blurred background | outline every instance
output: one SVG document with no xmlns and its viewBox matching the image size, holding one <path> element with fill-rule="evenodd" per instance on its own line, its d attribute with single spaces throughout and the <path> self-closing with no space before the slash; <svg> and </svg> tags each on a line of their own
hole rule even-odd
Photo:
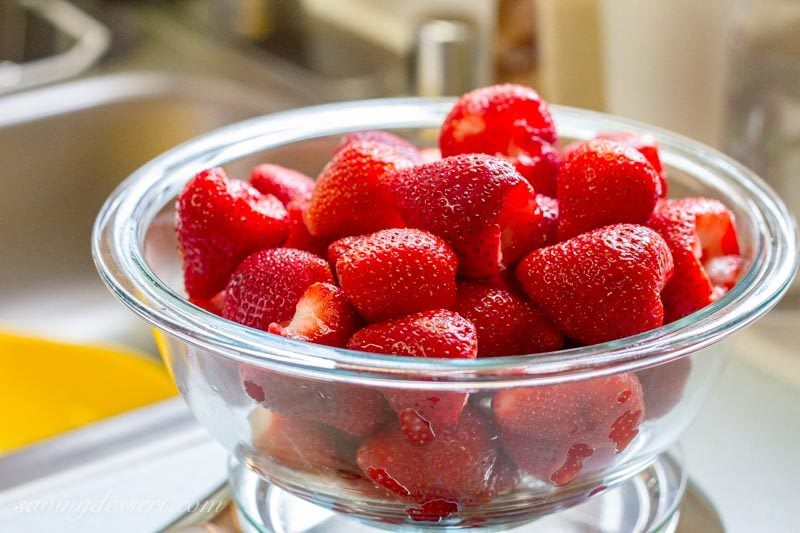
<svg viewBox="0 0 800 533">
<path fill-rule="evenodd" d="M 0 402 L 29 404 L 28 410 L 0 409 L 0 530 L 4 497 L 11 490 L 75 466 L 56 452 L 59 440 L 52 440 L 45 455 L 62 458 L 32 471 L 28 467 L 44 456 L 23 454 L 31 443 L 176 394 L 163 370 L 153 363 L 157 352 L 150 332 L 107 293 L 90 262 L 89 241 L 92 223 L 104 199 L 124 177 L 156 155 L 209 129 L 278 110 L 324 102 L 402 95 L 458 95 L 478 86 L 507 81 L 533 85 L 548 101 L 622 115 L 685 134 L 733 155 L 773 185 L 796 214 L 800 207 L 800 0 L 409 0 L 0 0 L 0 245 L 0 326 L 10 334 L 0 334 Z M 800 292 L 795 288 L 776 311 L 748 333 L 708 407 L 684 440 L 691 470 L 731 531 L 790 531 L 800 469 L 785 461 L 800 445 L 800 321 Z M 68 364 L 40 363 L 40 379 L 30 384 L 21 366 L 69 352 Z M 192 427 L 179 407 L 154 415 L 171 428 Z M 135 424 L 122 432 L 84 438 L 114 448 Z M 141 365 L 108 363 L 133 352 L 146 355 Z M 193 483 L 199 494 L 212 485 L 218 470 L 211 469 L 206 483 Z M 731 451 L 707 443 L 740 441 Z M 764 499 L 761 506 L 747 500 L 755 491 Z M 107 389 L 95 387 L 102 375 Z"/>
</svg>

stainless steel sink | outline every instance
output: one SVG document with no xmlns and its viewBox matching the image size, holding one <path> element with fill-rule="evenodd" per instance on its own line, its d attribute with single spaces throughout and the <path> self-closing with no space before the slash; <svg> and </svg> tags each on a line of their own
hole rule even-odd
<svg viewBox="0 0 800 533">
<path fill-rule="evenodd" d="M 0 323 L 16 329 L 68 340 L 110 342 L 152 350 L 152 340 L 147 328 L 119 305 L 102 286 L 92 264 L 89 247 L 90 232 L 96 213 L 112 189 L 136 168 L 163 151 L 198 134 L 229 123 L 299 104 L 286 91 L 250 90 L 243 86 L 219 80 L 192 78 L 163 74 L 122 74 L 97 77 L 0 98 L 0 232 Z"/>
</svg>

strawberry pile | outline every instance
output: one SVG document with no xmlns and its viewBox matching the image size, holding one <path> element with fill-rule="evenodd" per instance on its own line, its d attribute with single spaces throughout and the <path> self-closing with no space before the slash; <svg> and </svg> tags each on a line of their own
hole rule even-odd
<svg viewBox="0 0 800 533">
<path fill-rule="evenodd" d="M 653 136 L 611 131 L 561 148 L 547 104 L 531 89 L 511 84 L 477 89 L 459 98 L 441 127 L 438 154 L 383 131 L 358 132 L 344 137 L 317 179 L 274 164 L 256 166 L 248 182 L 229 178 L 220 167 L 199 173 L 186 186 L 177 201 L 176 227 L 187 295 L 194 304 L 233 321 L 292 339 L 391 356 L 463 359 L 527 355 L 621 339 L 681 319 L 716 300 L 735 284 L 742 266 L 734 216 L 720 201 L 704 198 L 667 199 L 668 177 Z M 513 489 L 525 474 L 558 486 L 605 467 L 634 440 L 643 421 L 666 415 L 679 400 L 690 370 L 686 359 L 661 367 L 566 384 L 503 390 L 490 397 L 471 398 L 469 392 L 380 388 L 296 378 L 247 365 L 240 368 L 243 391 L 261 405 L 252 417 L 253 446 L 279 464 L 317 472 L 328 471 L 371 481 L 384 495 L 410 502 L 409 516 L 417 520 L 438 520 L 466 505 L 484 502 Z"/>
</svg>

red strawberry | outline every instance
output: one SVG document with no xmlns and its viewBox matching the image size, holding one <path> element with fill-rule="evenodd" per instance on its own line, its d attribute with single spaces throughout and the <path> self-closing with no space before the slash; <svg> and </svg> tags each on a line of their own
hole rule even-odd
<svg viewBox="0 0 800 533">
<path fill-rule="evenodd" d="M 459 283 L 457 301 L 453 308 L 459 314 L 474 324 L 477 333 L 479 357 L 530 354 L 561 349 L 564 340 L 561 334 L 544 314 L 527 301 L 505 290 L 474 283 Z"/>
<path fill-rule="evenodd" d="M 636 372 L 642 387 L 646 409 L 646 419 L 657 419 L 670 412 L 675 405 L 682 399 L 683 391 L 690 374 L 692 365 L 689 358 L 685 357 L 671 362 Z"/>
<path fill-rule="evenodd" d="M 634 373 L 627 373 L 585 381 L 546 386 L 503 390 L 495 395 L 492 406 L 501 429 L 503 448 L 519 467 L 543 479 L 547 479 L 556 484 L 564 484 L 575 478 L 581 470 L 584 461 L 600 450 L 611 447 L 618 452 L 624 450 L 638 433 L 638 428 L 644 416 L 643 391 Z"/>
<path fill-rule="evenodd" d="M 290 228 L 284 247 L 289 248 L 293 248 L 310 252 L 321 257 L 325 257 L 328 245 L 330 241 L 326 239 L 312 236 L 309 232 L 304 220 L 304 213 L 307 209 L 309 202 L 308 200 L 295 200 L 290 202 L 286 206 Z"/>
<path fill-rule="evenodd" d="M 525 136 L 529 138 L 538 137 L 551 144 L 556 142 L 555 127 L 546 104 L 533 89 L 514 84 L 505 84 L 480 88 L 466 94 L 459 98 L 443 123 L 440 134 L 439 144 L 443 157 L 459 154 L 477 153 L 496 154 L 508 154 L 513 140 Z"/>
<path fill-rule="evenodd" d="M 716 297 L 712 283 L 703 267 L 703 263 L 721 256 L 739 254 L 738 238 L 733 214 L 720 201 L 704 198 L 685 198 L 677 200 L 667 199 L 659 201 L 647 225 L 659 232 L 667 242 L 675 262 L 675 272 L 662 294 L 665 310 L 665 321 L 671 322 L 694 312 L 711 303 Z"/>
<path fill-rule="evenodd" d="M 293 469 L 300 469 L 318 473 L 328 470 L 358 473 L 358 468 L 355 462 L 356 442 L 352 437 L 329 426 L 315 422 L 292 418 L 260 407 L 253 410 L 248 417 L 252 434 L 252 445 L 258 452 L 283 465 Z"/>
<path fill-rule="evenodd" d="M 336 274 L 342 289 L 353 304 L 368 321 L 373 322 L 410 314 L 422 310 L 449 307 L 455 301 L 457 260 L 456 255 L 444 241 L 435 235 L 416 229 L 404 228 L 384 230 L 358 239 L 348 239 L 349 246 L 340 253 L 333 245 L 334 254 L 339 253 L 335 266 Z"/>
<path fill-rule="evenodd" d="M 228 319 L 250 327 L 266 330 L 271 322 L 280 322 L 291 319 L 299 299 L 310 285 L 316 282 L 333 282 L 331 273 L 326 261 L 308 252 L 286 248 L 277 248 L 258 252 L 245 259 L 234 272 L 227 287 L 223 316 Z"/>
<path fill-rule="evenodd" d="M 393 147 L 371 141 L 357 141 L 348 144 L 338 152 L 323 170 L 318 179 L 307 211 L 303 217 L 311 234 L 318 237 L 335 238 L 372 232 L 386 228 L 403 226 L 395 207 L 392 195 L 385 182 L 385 174 L 389 171 L 412 166 L 412 161 L 398 153 Z"/>
<path fill-rule="evenodd" d="M 520 173 L 533 187 L 536 192 L 554 198 L 557 193 L 557 177 L 559 173 L 561 158 L 558 150 L 551 144 L 538 137 L 531 137 L 527 135 L 517 135 L 508 149 L 506 159 L 513 164 Z"/>
<path fill-rule="evenodd" d="M 274 164 L 262 164 L 253 168 L 250 179 L 250 183 L 263 194 L 271 194 L 278 198 L 285 206 L 294 200 L 309 200 L 315 185 L 313 180 L 301 172 Z"/>
<path fill-rule="evenodd" d="M 223 169 L 215 168 L 198 174 L 189 181 L 179 196 L 176 207 L 176 231 L 183 264 L 185 289 L 191 298 L 203 300 L 211 298 L 224 288 L 232 272 L 245 257 L 260 249 L 275 247 L 284 241 L 288 232 L 287 214 L 283 206 L 273 195 L 263 195 L 247 183 L 227 178 Z"/>
<path fill-rule="evenodd" d="M 520 258 L 531 246 L 537 227 L 534 217 L 534 194 L 530 186 L 509 163 L 494 157 L 478 154 L 469 154 L 450 157 L 391 174 L 391 183 L 396 195 L 402 216 L 408 226 L 426 230 L 442 237 L 453 247 L 460 259 L 460 272 L 465 276 L 473 278 L 487 277 L 499 273 L 504 267 Z"/>
<path fill-rule="evenodd" d="M 361 325 L 361 319 L 340 288 L 328 283 L 315 283 L 310 285 L 298 302 L 295 313 L 290 322 L 284 325 L 273 323 L 269 325 L 268 332 L 295 339 L 336 347 L 344 347 L 350 337 Z"/>
<path fill-rule="evenodd" d="M 705 262 L 703 267 L 713 287 L 715 298 L 721 297 L 735 285 L 743 265 L 743 260 L 741 256 L 737 255 L 726 255 L 722 256 L 714 257 Z"/>
<path fill-rule="evenodd" d="M 439 432 L 436 439 L 426 446 L 417 446 L 407 441 L 400 429 L 392 424 L 363 442 L 357 453 L 357 461 L 363 472 L 377 485 L 385 489 L 388 493 L 421 503 L 437 500 L 444 500 L 460 505 L 468 505 L 487 501 L 495 495 L 498 475 L 507 473 L 507 468 L 493 443 L 494 431 L 492 424 L 467 408 L 457 424 Z"/>
<path fill-rule="evenodd" d="M 221 291 L 209 299 L 189 298 L 189 301 L 195 305 L 211 313 L 221 316 L 223 311 L 225 296 L 225 291 Z"/>
<path fill-rule="evenodd" d="M 328 382 L 299 378 L 244 364 L 241 368 L 242 381 L 247 395 L 268 409 L 295 418 L 324 423 L 351 435 L 362 437 L 372 434 L 386 422 L 389 412 L 382 394 L 378 391 L 363 386 Z"/>
<path fill-rule="evenodd" d="M 355 333 L 348 343 L 348 348 L 376 353 L 418 357 L 473 359 L 477 354 L 478 343 L 475 328 L 471 323 L 455 312 L 441 309 L 432 311 L 426 311 L 369 326 Z M 419 444 L 425 444 L 438 434 L 440 429 L 456 423 L 468 397 L 468 393 L 427 390 L 413 391 L 396 389 L 388 389 L 383 393 L 396 413 L 410 441 Z M 415 413 L 420 419 L 414 419 Z M 414 413 L 404 411 L 409 409 Z"/>
<path fill-rule="evenodd" d="M 531 243 L 531 249 L 541 248 L 558 242 L 557 234 L 559 213 L 558 202 L 555 198 L 551 198 L 542 194 L 537 194 L 535 198 L 536 208 L 534 211 L 534 219 L 536 223 L 536 228 L 533 239 Z"/>
<path fill-rule="evenodd" d="M 364 235 L 357 235 L 355 236 L 348 236 L 334 241 L 328 246 L 326 256 L 329 263 L 335 274 L 335 269 L 336 263 L 343 253 L 347 250 L 356 242 L 364 238 Z"/>
<path fill-rule="evenodd" d="M 659 150 L 657 142 L 653 136 L 649 134 L 638 134 L 630 132 L 601 132 L 595 138 L 609 140 L 628 145 L 641 153 L 652 166 L 659 176 L 661 185 L 661 192 L 660 197 L 665 197 L 668 189 L 668 185 L 666 173 L 662 165 L 659 154 Z"/>
<path fill-rule="evenodd" d="M 558 179 L 559 222 L 558 231 L 559 239 L 564 240 L 596 228 L 616 223 L 627 223 L 644 224 L 648 220 L 661 193 L 659 176 L 642 154 L 629 146 L 605 140 L 594 140 L 583 143 L 572 150 L 562 166 Z"/>
<path fill-rule="evenodd" d="M 337 153 L 347 146 L 360 141 L 367 141 L 374 142 L 386 145 L 392 148 L 400 155 L 415 163 L 422 162 L 422 157 L 420 152 L 413 144 L 398 136 L 388 132 L 380 130 L 366 130 L 348 134 L 342 138 L 334 153 Z"/>
<path fill-rule="evenodd" d="M 659 294 L 673 270 L 672 258 L 665 242 L 656 232 L 642 226 L 619 224 L 598 229 L 552 246 L 533 251 L 517 267 L 517 276 L 523 288 L 537 306 L 551 318 L 562 332 L 584 344 L 591 344 L 617 339 L 662 326 L 664 312 Z"/>
</svg>

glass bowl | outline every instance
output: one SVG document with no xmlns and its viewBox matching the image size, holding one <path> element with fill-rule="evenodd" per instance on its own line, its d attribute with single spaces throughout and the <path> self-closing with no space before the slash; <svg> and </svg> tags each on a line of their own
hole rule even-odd
<svg viewBox="0 0 800 533">
<path fill-rule="evenodd" d="M 398 99 L 335 104 L 269 115 L 212 132 L 169 151 L 138 170 L 115 190 L 98 216 L 93 237 L 93 254 L 102 279 L 120 300 L 157 329 L 162 354 L 193 414 L 232 455 L 231 481 L 238 499 L 255 523 L 291 519 L 273 515 L 293 512 L 297 521 L 308 517 L 308 501 L 351 527 L 354 518 L 379 527 L 511 527 L 590 501 L 633 479 L 644 479 L 645 492 L 653 487 L 646 474 L 654 463 L 671 466 L 673 497 L 661 505 L 665 517 L 675 510 L 685 480 L 675 459 L 663 456 L 692 420 L 723 367 L 733 334 L 767 312 L 787 289 L 798 262 L 796 229 L 784 205 L 760 179 L 726 156 L 684 137 L 602 114 L 554 106 L 553 113 L 562 141 L 590 138 L 602 130 L 646 131 L 656 135 L 670 176 L 671 196 L 703 195 L 722 199 L 736 214 L 747 269 L 735 287 L 715 303 L 686 318 L 645 333 L 612 342 L 544 354 L 471 360 L 427 359 L 374 355 L 294 341 L 229 322 L 191 304 L 184 298 L 173 224 L 175 198 L 186 182 L 200 170 L 223 165 L 231 176 L 245 177 L 253 165 L 267 160 L 317 175 L 343 133 L 367 129 L 390 130 L 422 146 L 435 145 L 438 127 L 451 106 L 452 100 Z M 376 442 L 397 431 L 397 420 L 384 399 L 393 394 L 435 402 L 467 401 L 459 423 L 440 432 L 429 446 L 387 445 L 404 466 L 376 468 Z M 569 398 L 578 414 L 555 413 L 554 421 L 583 416 L 583 426 L 572 428 L 531 428 L 523 435 L 502 434 L 493 419 L 499 396 L 523 387 L 529 393 Z M 628 443 L 612 438 L 616 425 L 629 423 L 634 429 Z M 583 403 L 591 390 L 613 391 L 614 396 Z M 604 418 L 594 416 L 598 403 L 603 402 Z M 642 527 L 659 528 L 655 518 Z"/>
</svg>

